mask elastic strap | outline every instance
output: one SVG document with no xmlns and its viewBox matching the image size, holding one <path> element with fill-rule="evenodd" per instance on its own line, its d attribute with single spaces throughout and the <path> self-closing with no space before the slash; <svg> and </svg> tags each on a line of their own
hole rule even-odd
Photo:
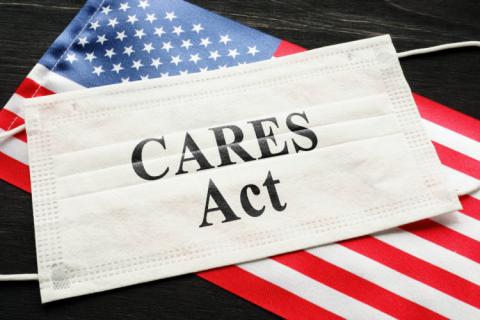
<svg viewBox="0 0 480 320">
<path fill-rule="evenodd" d="M 398 57 L 399 59 L 408 57 L 418 55 L 436 52 L 452 49 L 467 47 L 480 47 L 480 41 L 464 41 L 466 42 L 461 42 L 445 44 L 426 48 L 416 49 L 398 53 Z M 476 183 L 469 186 L 464 190 L 457 192 L 459 196 L 470 194 L 480 190 L 480 180 Z"/>
<path fill-rule="evenodd" d="M 441 45 L 426 48 L 416 49 L 399 53 L 398 54 L 398 58 L 403 58 L 411 56 L 429 53 L 441 51 L 450 49 L 466 47 L 480 47 L 480 41 L 468 41 L 464 42 L 460 42 Z M 10 275 L 0 275 L 0 281 L 38 281 L 38 274 L 12 274 Z M 13 129 L 0 133 L 0 142 L 7 139 L 12 136 L 25 130 L 25 123 Z"/>
<path fill-rule="evenodd" d="M 403 58 L 411 56 L 423 54 L 436 52 L 451 49 L 467 47 L 480 47 L 480 41 L 464 41 L 466 42 L 461 42 L 445 44 L 436 46 L 418 49 L 411 50 L 399 53 L 398 54 L 398 58 Z"/>
<path fill-rule="evenodd" d="M 0 133 L 0 142 L 9 138 L 15 135 L 16 134 L 21 132 L 25 130 L 25 124 L 23 124 L 19 126 L 9 130 Z"/>
<path fill-rule="evenodd" d="M 8 275 L 0 275 L 0 281 L 37 281 L 38 279 L 38 274 L 12 274 Z"/>
</svg>

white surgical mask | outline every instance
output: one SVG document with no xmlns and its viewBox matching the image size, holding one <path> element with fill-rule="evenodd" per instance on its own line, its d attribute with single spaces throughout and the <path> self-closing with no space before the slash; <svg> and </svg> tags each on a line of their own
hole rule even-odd
<svg viewBox="0 0 480 320">
<path fill-rule="evenodd" d="M 38 268 L 42 301 L 46 302 L 266 257 L 363 235 L 459 209 L 460 205 L 455 192 L 445 181 L 438 158 L 423 128 L 390 37 L 384 36 L 323 48 L 291 56 L 245 66 L 165 80 L 161 79 L 103 87 L 31 100 L 26 107 L 26 121 L 28 136 Z"/>
</svg>

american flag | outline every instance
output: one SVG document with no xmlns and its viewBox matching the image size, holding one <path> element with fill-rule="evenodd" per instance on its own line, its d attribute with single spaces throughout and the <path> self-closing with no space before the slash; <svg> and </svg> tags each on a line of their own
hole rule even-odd
<svg viewBox="0 0 480 320">
<path fill-rule="evenodd" d="M 480 319 L 480 221 L 480 193 L 461 197 L 464 210 L 418 222 L 369 236 L 244 264 L 203 272 L 198 275 L 252 302 L 283 317 L 295 319 L 447 319 Z M 25 79 L 0 113 L 0 130 L 8 130 L 23 124 L 22 102 L 27 98 L 116 83 L 205 71 L 258 61 L 302 51 L 302 48 L 231 21 L 183 1 L 175 0 L 89 0 L 73 21 L 58 38 Z M 451 176 L 467 188 L 477 183 L 480 178 L 480 121 L 469 117 L 418 95 L 414 95 L 422 117 L 440 158 Z M 30 190 L 26 135 L 21 133 L 0 144 L 0 178 L 27 191 Z"/>
</svg>

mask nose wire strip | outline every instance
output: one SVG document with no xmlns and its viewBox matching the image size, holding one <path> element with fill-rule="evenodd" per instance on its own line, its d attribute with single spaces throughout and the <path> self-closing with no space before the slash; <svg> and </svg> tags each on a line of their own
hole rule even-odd
<svg viewBox="0 0 480 320">
<path fill-rule="evenodd" d="M 398 58 L 403 58 L 411 56 L 441 51 L 450 49 L 466 47 L 480 47 L 480 41 L 466 41 L 464 42 L 460 42 L 447 44 L 431 47 L 411 50 L 400 53 L 398 53 Z M 38 274 L 12 274 L 10 275 L 0 275 L 0 281 L 23 281 L 38 280 Z M 24 124 L 11 130 L 0 133 L 0 142 L 26 129 Z"/>
<path fill-rule="evenodd" d="M 0 275 L 0 281 L 38 281 L 38 274 L 12 274 L 10 275 Z"/>
<path fill-rule="evenodd" d="M 13 129 L 0 133 L 0 142 L 7 139 L 8 138 L 12 136 L 25 130 L 25 124 L 23 124 Z"/>
<path fill-rule="evenodd" d="M 398 53 L 398 58 L 403 58 L 411 56 L 430 53 L 435 52 L 442 51 L 450 49 L 466 47 L 480 47 L 480 41 L 464 41 L 466 42 L 461 42 L 445 44 L 426 48 L 416 49 Z M 11 130 L 0 133 L 0 142 L 26 129 L 24 124 Z"/>
<path fill-rule="evenodd" d="M 466 42 L 461 42 L 445 44 L 431 47 L 411 50 L 399 53 L 398 54 L 398 58 L 403 58 L 411 56 L 423 54 L 436 52 L 451 49 L 467 47 L 480 47 L 480 41 L 464 41 Z"/>
</svg>

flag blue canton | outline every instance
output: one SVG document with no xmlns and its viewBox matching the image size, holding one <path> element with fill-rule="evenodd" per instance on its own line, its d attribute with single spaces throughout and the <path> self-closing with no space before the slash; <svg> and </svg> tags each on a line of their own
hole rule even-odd
<svg viewBox="0 0 480 320">
<path fill-rule="evenodd" d="M 280 40 L 207 11 L 184 1 L 172 0 L 149 0 L 109 1 L 90 0 L 74 21 L 55 42 L 40 62 L 50 70 L 86 87 L 92 87 L 122 82 L 192 73 L 230 67 L 271 58 L 280 44 Z"/>
</svg>

